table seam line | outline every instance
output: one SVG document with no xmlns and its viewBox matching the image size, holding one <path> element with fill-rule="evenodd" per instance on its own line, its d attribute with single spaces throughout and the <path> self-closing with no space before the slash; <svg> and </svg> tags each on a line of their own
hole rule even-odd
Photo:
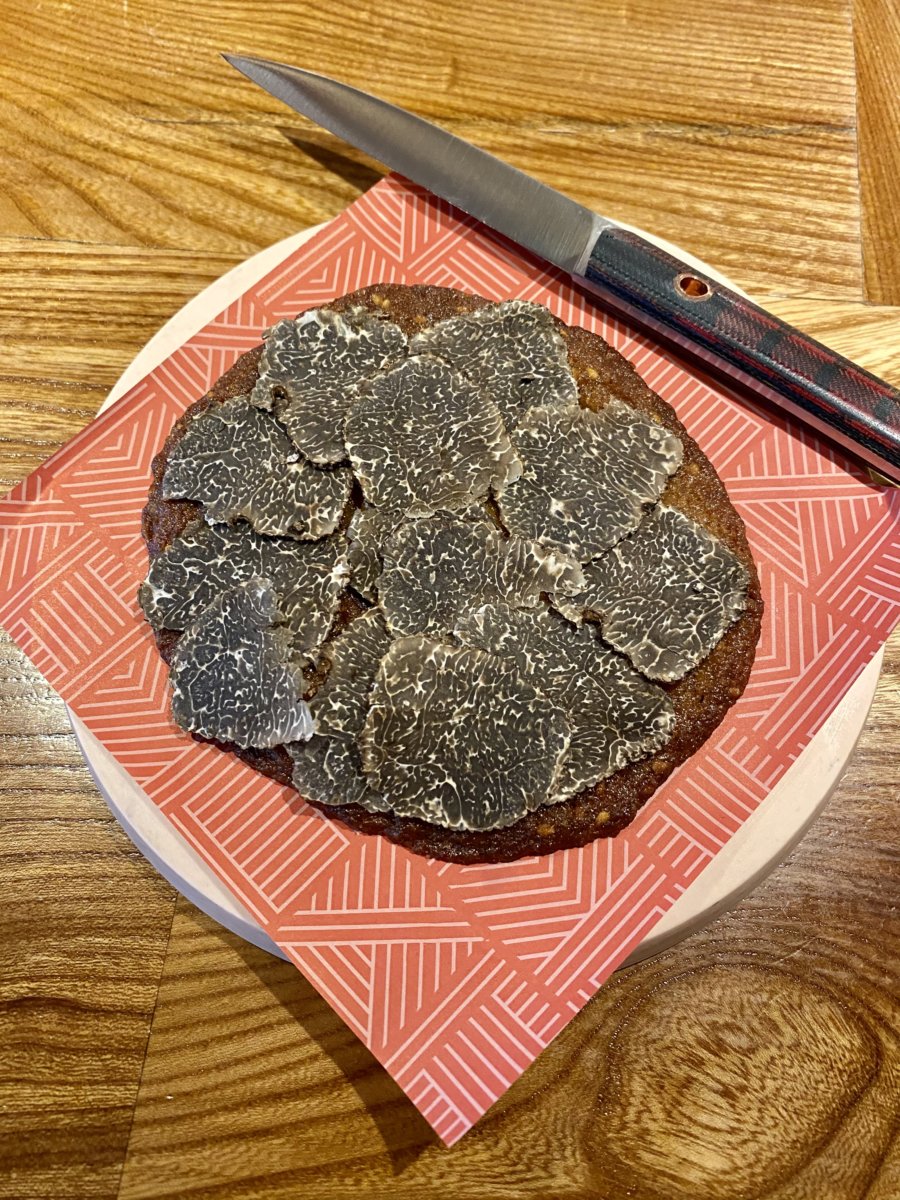
<svg viewBox="0 0 900 1200">
<path fill-rule="evenodd" d="M 135 1117 L 154 1024 L 159 1001 L 159 997 L 177 909 L 178 893 L 172 897 L 171 917 L 162 956 L 155 994 L 148 1023 L 147 1033 L 133 1099 L 130 1118 L 115 1193 L 115 1200 L 120 1200 L 124 1176 L 124 1169 L 128 1158 L 133 1132 Z"/>
</svg>

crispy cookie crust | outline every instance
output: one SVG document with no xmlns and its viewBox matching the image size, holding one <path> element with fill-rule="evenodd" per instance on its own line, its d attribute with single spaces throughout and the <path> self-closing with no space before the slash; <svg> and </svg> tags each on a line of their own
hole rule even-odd
<svg viewBox="0 0 900 1200">
<path fill-rule="evenodd" d="M 600 836 L 612 836 L 628 825 L 661 783 L 707 740 L 745 688 L 754 659 L 763 610 L 759 581 L 742 523 L 714 469 L 682 425 L 672 408 L 650 390 L 626 359 L 595 334 L 560 324 L 583 406 L 598 410 L 613 395 L 680 435 L 684 448 L 684 463 L 668 484 L 661 501 L 686 513 L 720 539 L 745 563 L 750 577 L 747 608 L 706 659 L 677 684 L 665 685 L 677 713 L 673 735 L 662 751 L 629 766 L 565 802 L 542 808 L 508 828 L 484 832 L 453 831 L 415 819 L 368 811 L 359 805 L 314 806 L 357 831 L 380 835 L 421 855 L 464 864 L 508 861 L 586 844 Z M 202 510 L 193 502 L 163 500 L 161 485 L 169 455 L 192 419 L 211 406 L 250 391 L 257 378 L 261 346 L 245 353 L 223 377 L 175 423 L 153 466 L 153 481 L 143 516 L 143 532 L 151 562 Z M 329 307 L 339 311 L 358 305 L 386 313 L 410 335 L 444 318 L 483 307 L 491 302 L 452 289 L 384 284 L 366 288 L 335 300 Z M 223 745 L 262 773 L 290 786 L 292 761 L 285 749 L 245 750 Z M 334 628 L 341 628 L 363 609 L 353 597 L 344 599 Z M 180 634 L 163 630 L 157 636 L 157 644 L 166 662 Z"/>
</svg>

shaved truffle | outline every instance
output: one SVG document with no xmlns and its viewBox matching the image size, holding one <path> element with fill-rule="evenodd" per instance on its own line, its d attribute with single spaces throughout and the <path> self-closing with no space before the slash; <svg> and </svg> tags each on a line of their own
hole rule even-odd
<svg viewBox="0 0 900 1200">
<path fill-rule="evenodd" d="M 580 566 L 560 551 L 544 549 L 535 542 L 512 536 L 507 539 L 498 529 L 485 523 L 468 522 L 445 515 L 404 522 L 386 541 L 383 549 L 384 569 L 379 586 L 380 601 L 388 624 L 395 635 L 425 634 L 436 639 L 451 633 L 460 614 L 490 600 L 504 600 L 515 606 L 535 607 L 542 592 L 576 593 L 584 585 Z"/>
<path fill-rule="evenodd" d="M 546 801 L 557 785 L 558 773 L 569 742 L 568 723 L 561 709 L 525 680 L 512 662 L 473 649 L 449 647 L 418 636 L 395 641 L 380 665 L 360 743 L 364 771 L 371 784 L 395 814 L 420 818 L 452 829 L 479 830 L 501 828 L 514 823 Z"/>
<path fill-rule="evenodd" d="M 265 348 L 260 361 L 260 377 L 252 392 L 253 403 L 273 411 L 301 452 L 315 463 L 335 463 L 347 458 L 343 437 L 344 422 L 357 384 L 404 357 L 407 339 L 398 325 L 359 306 L 342 314 L 325 309 L 311 309 L 293 320 L 283 320 L 264 333 Z"/>
<path fill-rule="evenodd" d="M 175 648 L 170 665 L 173 719 L 183 728 L 207 738 L 247 747 L 267 748 L 310 737 L 313 721 L 302 697 L 302 675 L 290 662 L 290 633 L 281 621 L 273 588 L 267 580 L 253 578 L 223 592 L 187 627 Z"/>
<path fill-rule="evenodd" d="M 646 506 L 657 501 L 667 481 L 682 463 L 681 439 L 621 402 L 614 399 L 599 413 L 573 405 L 565 409 L 542 407 L 531 410 L 520 422 L 513 438 L 524 464 L 523 474 L 498 500 L 503 518 L 510 531 L 564 550 L 583 563 L 604 552 L 639 524 Z"/>
<path fill-rule="evenodd" d="M 298 742 L 288 745 L 287 749 L 293 761 L 292 782 L 304 798 L 328 805 L 361 804 L 371 811 L 384 811 L 388 806 L 371 788 L 363 773 L 359 748 L 355 738 L 346 735 L 314 736 L 307 742 Z"/>
<path fill-rule="evenodd" d="M 272 535 L 292 534 L 302 538 L 320 538 L 336 530 L 353 481 L 348 469 L 325 470 L 300 459 L 291 440 L 273 417 L 251 404 L 248 397 L 240 396 L 209 408 L 192 421 L 170 453 L 162 485 L 163 497 L 194 500 L 203 504 L 205 519 L 214 524 L 244 518 L 259 532 Z"/>
<path fill-rule="evenodd" d="M 442 321 L 412 338 L 411 353 L 430 353 L 444 359 L 478 385 L 498 407 L 509 430 L 513 429 L 523 414 L 533 406 L 563 406 L 576 402 L 578 397 L 577 384 L 568 366 L 566 345 L 549 310 L 542 306 L 524 301 L 509 301 Z"/>
<path fill-rule="evenodd" d="M 385 541 L 402 521 L 402 514 L 389 510 L 370 507 L 355 510 L 347 530 L 348 546 L 348 563 L 352 585 L 359 594 L 371 601 L 375 600 L 382 568 L 381 550 Z"/>
<path fill-rule="evenodd" d="M 305 797 L 326 804 L 358 803 L 377 811 L 387 807 L 364 778 L 356 737 L 362 729 L 369 706 L 369 697 L 380 661 L 390 646 L 391 638 L 380 611 L 375 609 L 354 620 L 347 630 L 326 647 L 325 654 L 329 664 L 329 672 L 310 703 L 316 733 L 309 741 L 287 747 L 294 761 L 293 782 Z"/>
<path fill-rule="evenodd" d="M 408 359 L 380 377 L 361 386 L 360 397 L 351 410 L 346 422 L 346 444 L 353 465 L 369 503 L 413 516 L 425 516 L 440 510 L 453 512 L 467 508 L 475 498 L 486 495 L 490 489 L 501 494 L 509 480 L 517 477 L 520 467 L 497 408 L 469 380 L 435 357 L 423 355 Z"/>
<path fill-rule="evenodd" d="M 537 687 L 565 712 L 571 731 L 571 740 L 552 799 L 560 801 L 590 786 L 636 760 L 663 747 L 675 724 L 675 712 L 664 690 L 644 679 L 623 658 L 601 645 L 595 628 L 587 624 L 577 629 L 544 606 L 534 611 L 516 610 L 505 604 L 487 605 L 461 619 L 455 631 L 460 640 L 513 662 L 525 680 Z"/>
<path fill-rule="evenodd" d="M 347 558 L 351 576 L 351 583 L 355 590 L 366 599 L 374 602 L 378 593 L 378 584 L 383 568 L 383 547 L 388 538 L 408 519 L 394 511 L 370 507 L 355 510 L 347 531 L 349 545 Z M 459 520 L 495 525 L 483 501 L 473 501 L 468 507 L 454 514 Z"/>
<path fill-rule="evenodd" d="M 261 576 L 271 581 L 280 610 L 291 632 L 293 651 L 306 656 L 315 651 L 328 634 L 347 575 L 342 539 L 334 538 L 312 542 L 293 539 L 264 537 L 242 522 L 232 525 L 209 525 L 198 519 L 153 560 L 146 580 L 140 587 L 139 600 L 147 618 L 154 627 L 181 631 L 214 599 L 232 585 Z"/>
<path fill-rule="evenodd" d="M 392 640 L 381 611 L 375 609 L 354 620 L 347 630 L 326 647 L 325 654 L 330 663 L 329 672 L 313 698 L 310 705 L 317 733 L 357 735 L 364 724 L 370 693 L 381 659 L 387 651 Z"/>
<path fill-rule="evenodd" d="M 585 569 L 586 589 L 579 601 L 600 617 L 604 639 L 628 656 L 635 666 L 648 677 L 665 681 L 679 680 L 709 653 L 745 608 L 749 576 L 746 568 L 728 548 L 690 518 L 677 510 L 659 505 L 630 537 Z"/>
</svg>

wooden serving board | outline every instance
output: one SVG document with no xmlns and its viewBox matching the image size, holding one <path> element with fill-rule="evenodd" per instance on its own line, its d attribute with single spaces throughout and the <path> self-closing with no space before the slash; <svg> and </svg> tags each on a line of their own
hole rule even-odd
<svg viewBox="0 0 900 1200">
<path fill-rule="evenodd" d="M 664 950 L 731 907 L 752 890 L 797 843 L 833 791 L 862 731 L 876 689 L 882 658 L 880 653 L 865 669 L 840 704 L 771 793 L 711 863 L 662 918 L 627 960 L 629 964 Z M 232 932 L 274 954 L 282 954 L 247 911 L 183 839 L 134 780 L 74 714 L 69 711 L 74 733 L 92 776 L 118 822 L 145 857 L 184 896 Z M 114 386 L 102 408 L 108 408 L 183 343 L 317 231 L 316 227 L 288 237 L 241 263 L 192 299 L 145 345 Z M 734 288 L 733 284 L 707 265 L 662 240 L 638 230 L 665 249 Z"/>
</svg>

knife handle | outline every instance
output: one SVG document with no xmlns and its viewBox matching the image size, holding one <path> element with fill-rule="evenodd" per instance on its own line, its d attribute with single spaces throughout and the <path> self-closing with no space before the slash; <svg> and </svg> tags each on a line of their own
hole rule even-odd
<svg viewBox="0 0 900 1200">
<path fill-rule="evenodd" d="M 649 318 L 654 327 L 662 327 L 717 359 L 775 392 L 793 411 L 895 481 L 900 480 L 900 392 L 883 381 L 739 295 L 628 230 L 613 226 L 605 228 L 595 242 L 583 275 L 588 282 Z"/>
</svg>

